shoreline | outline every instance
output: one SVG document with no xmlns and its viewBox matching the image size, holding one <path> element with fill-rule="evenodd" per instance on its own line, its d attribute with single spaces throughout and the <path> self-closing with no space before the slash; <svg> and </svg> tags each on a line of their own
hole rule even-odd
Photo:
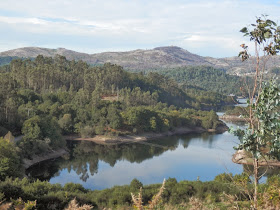
<svg viewBox="0 0 280 210">
<path fill-rule="evenodd" d="M 181 135 L 193 133 L 198 133 L 211 132 L 222 133 L 228 130 L 228 128 L 225 124 L 224 126 L 220 126 L 216 129 L 208 129 L 208 130 L 201 127 L 180 127 L 176 128 L 172 131 L 168 131 L 160 133 L 155 133 L 149 132 L 136 135 L 130 134 L 132 135 L 118 136 L 113 136 L 97 135 L 91 138 L 90 137 L 86 138 L 82 138 L 77 135 L 64 136 L 65 140 L 76 141 L 90 141 L 99 144 L 109 145 L 116 144 L 132 143 L 145 141 L 164 137 L 169 136 L 177 135 Z"/>
<path fill-rule="evenodd" d="M 226 121 L 239 122 L 247 122 L 247 120 L 248 119 L 244 118 L 234 115 L 223 115 L 218 117 L 220 118 L 218 119 Z"/>
<path fill-rule="evenodd" d="M 235 164 L 249 165 L 253 165 L 253 159 L 246 154 L 246 151 L 242 150 L 239 150 L 235 152 L 232 157 L 232 162 L 237 163 Z M 280 161 L 274 160 L 259 160 L 259 165 L 262 166 L 273 166 L 280 167 Z"/>
<path fill-rule="evenodd" d="M 68 154 L 68 151 L 65 150 L 67 149 L 61 148 L 57 150 L 53 150 L 53 151 L 42 156 L 36 155 L 31 158 L 33 159 L 23 159 L 23 166 L 25 170 L 31 167 L 32 166 L 45 161 L 58 158 L 64 155 Z"/>
<path fill-rule="evenodd" d="M 160 133 L 154 133 L 150 132 L 148 133 L 144 133 L 137 135 L 114 136 L 97 135 L 91 138 L 82 138 L 77 135 L 63 136 L 65 140 L 76 141 L 90 141 L 98 144 L 109 145 L 114 145 L 119 144 L 130 143 L 145 142 L 145 141 L 164 137 L 169 136 L 177 135 L 181 135 L 195 133 L 202 133 L 206 132 L 213 133 L 222 133 L 228 130 L 228 128 L 225 124 L 220 126 L 216 129 L 205 129 L 201 127 L 180 127 L 176 128 L 172 131 L 168 131 Z M 58 158 L 69 153 L 65 148 L 61 148 L 53 151 L 41 156 L 37 155 L 33 156 L 32 159 L 23 159 L 23 166 L 25 170 L 26 170 L 32 166 L 45 161 Z"/>
</svg>

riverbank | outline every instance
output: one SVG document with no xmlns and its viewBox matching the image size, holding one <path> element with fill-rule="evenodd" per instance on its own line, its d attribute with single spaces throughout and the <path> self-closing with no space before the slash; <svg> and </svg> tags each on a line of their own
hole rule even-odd
<svg viewBox="0 0 280 210">
<path fill-rule="evenodd" d="M 83 138 L 77 135 L 64 136 L 64 140 L 83 141 L 90 141 L 99 144 L 107 145 L 118 144 L 130 143 L 143 142 L 149 140 L 156 139 L 168 136 L 179 135 L 194 133 L 202 133 L 207 132 L 222 133 L 228 130 L 228 127 L 224 124 L 214 129 L 205 129 L 201 127 L 180 127 L 176 128 L 172 131 L 170 131 L 159 133 L 145 133 L 137 135 L 114 136 L 102 135 L 97 135 L 91 138 Z M 69 152 L 62 148 L 61 149 L 55 150 L 43 155 L 36 155 L 31 158 L 33 159 L 23 159 L 23 168 L 27 169 L 32 166 L 41 162 L 57 158 L 67 154 Z"/>
<path fill-rule="evenodd" d="M 23 159 L 23 166 L 26 170 L 27 169 L 32 166 L 41 162 L 57 158 L 62 156 L 68 154 L 68 150 L 67 152 L 66 149 L 60 148 L 62 149 L 54 150 L 48 153 L 41 156 L 37 155 L 35 155 L 31 158 L 33 159 Z"/>
<path fill-rule="evenodd" d="M 240 117 L 242 116 L 232 115 L 221 115 L 223 116 L 219 116 L 220 121 L 221 120 L 235 122 L 247 122 L 248 119 L 246 118 Z"/>
<path fill-rule="evenodd" d="M 201 127 L 180 127 L 176 128 L 172 131 L 170 131 L 159 133 L 145 133 L 137 135 L 114 136 L 102 135 L 97 135 L 91 138 L 84 138 L 77 136 L 79 135 L 64 136 L 65 140 L 82 141 L 89 141 L 94 142 L 98 144 L 116 144 L 131 143 L 135 142 L 144 141 L 160 138 L 168 136 L 177 135 L 182 135 L 192 133 L 214 132 L 218 133 L 222 133 L 228 130 L 228 127 L 224 124 L 215 129 L 208 129 L 208 130 Z"/>
<path fill-rule="evenodd" d="M 253 159 L 254 158 L 250 157 L 250 154 L 243 150 L 239 150 L 233 155 L 232 160 L 234 163 L 248 165 L 253 165 Z M 259 165 L 262 166 L 275 166 L 280 167 L 280 161 L 274 160 L 268 160 L 262 159 L 260 160 L 259 161 Z"/>
</svg>

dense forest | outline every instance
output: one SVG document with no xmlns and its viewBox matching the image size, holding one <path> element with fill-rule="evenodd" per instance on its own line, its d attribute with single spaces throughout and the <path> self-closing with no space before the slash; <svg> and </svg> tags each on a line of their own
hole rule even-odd
<svg viewBox="0 0 280 210">
<path fill-rule="evenodd" d="M 11 61 L 15 59 L 20 59 L 18 57 L 14 56 L 3 56 L 5 57 L 0 57 L 0 66 L 8 65 Z"/>
<path fill-rule="evenodd" d="M 225 71 L 208 66 L 187 66 L 185 67 L 176 68 L 172 69 L 168 69 L 164 71 L 160 71 L 161 74 L 168 76 L 172 78 L 180 84 L 188 93 L 193 91 L 193 89 L 199 89 L 206 90 L 222 94 L 228 95 L 232 94 L 237 95 L 245 95 L 245 93 L 242 89 L 244 85 L 245 81 L 249 84 L 251 83 L 251 79 L 247 78 L 240 78 L 242 77 L 227 74 Z"/>
<path fill-rule="evenodd" d="M 101 66 L 92 67 L 81 61 L 68 61 L 62 55 L 54 58 L 39 56 L 34 60 L 27 60 L 15 59 L 8 65 L 0 67 L 0 136 L 4 136 L 10 131 L 15 135 L 23 135 L 22 140 L 17 142 L 17 146 L 13 149 L 20 151 L 20 157 L 30 158 L 34 155 L 41 154 L 65 146 L 64 135 L 78 134 L 83 137 L 91 137 L 95 135 L 116 135 L 137 134 L 145 132 L 159 132 L 170 131 L 177 127 L 200 127 L 206 129 L 215 129 L 222 125 L 214 111 L 204 111 L 198 110 L 204 107 L 208 108 L 232 102 L 232 98 L 208 93 L 207 98 L 195 93 L 189 94 L 179 87 L 175 81 L 157 73 L 150 73 L 146 75 L 139 73 L 131 73 L 124 71 L 122 67 L 108 63 Z M 15 152 L 13 159 L 18 159 Z M 3 146 L 9 143 L 2 141 Z M 13 138 L 8 134 L 8 139 Z"/>
</svg>

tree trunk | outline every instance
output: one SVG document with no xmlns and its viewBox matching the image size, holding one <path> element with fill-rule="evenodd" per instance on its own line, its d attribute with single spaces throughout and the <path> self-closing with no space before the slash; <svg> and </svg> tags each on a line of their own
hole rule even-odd
<svg viewBox="0 0 280 210">
<path fill-rule="evenodd" d="M 254 209 L 257 210 L 258 206 L 258 181 L 259 183 L 258 170 L 259 166 L 258 159 L 254 158 Z"/>
</svg>

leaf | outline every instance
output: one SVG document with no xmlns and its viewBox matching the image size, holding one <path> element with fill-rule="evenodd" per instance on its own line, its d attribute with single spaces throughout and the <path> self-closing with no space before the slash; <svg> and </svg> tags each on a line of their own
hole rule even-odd
<svg viewBox="0 0 280 210">
<path fill-rule="evenodd" d="M 270 33 L 269 31 L 265 33 L 264 36 L 266 38 L 271 38 L 271 34 L 272 36 L 271 31 Z"/>
<path fill-rule="evenodd" d="M 276 23 L 275 22 L 268 19 L 266 22 L 269 24 L 271 24 L 275 26 L 276 26 Z"/>
<path fill-rule="evenodd" d="M 241 29 L 240 32 L 245 33 L 249 32 L 248 31 L 247 27 L 245 27 Z"/>
</svg>

